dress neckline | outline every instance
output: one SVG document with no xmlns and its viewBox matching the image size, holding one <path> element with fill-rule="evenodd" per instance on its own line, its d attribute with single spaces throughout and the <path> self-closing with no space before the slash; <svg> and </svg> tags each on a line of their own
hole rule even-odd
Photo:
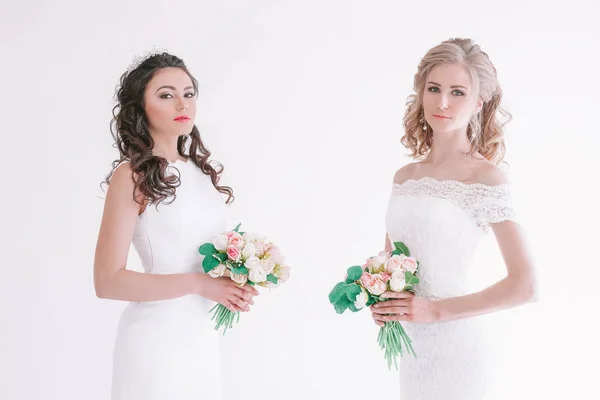
<svg viewBox="0 0 600 400">
<path fill-rule="evenodd" d="M 425 176 L 420 178 L 412 178 L 408 179 L 401 183 L 393 182 L 393 186 L 400 187 L 413 183 L 424 182 L 431 182 L 442 185 L 443 184 L 452 184 L 467 188 L 471 187 L 476 188 L 487 188 L 492 189 L 505 187 L 510 185 L 508 183 L 504 183 L 495 185 L 490 185 L 482 183 L 477 182 L 467 183 L 461 181 L 449 179 L 440 180 L 429 176 Z"/>
</svg>

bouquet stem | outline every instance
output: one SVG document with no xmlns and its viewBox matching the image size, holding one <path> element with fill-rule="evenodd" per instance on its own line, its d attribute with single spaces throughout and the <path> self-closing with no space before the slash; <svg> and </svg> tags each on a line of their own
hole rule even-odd
<svg viewBox="0 0 600 400">
<path fill-rule="evenodd" d="M 234 320 L 239 323 L 239 312 L 233 312 L 224 306 L 222 304 L 218 303 L 209 311 L 214 314 L 211 320 L 216 320 L 215 330 L 219 330 L 223 326 L 225 327 L 223 334 L 224 336 L 228 328 L 232 328 Z"/>
<path fill-rule="evenodd" d="M 384 351 L 384 355 L 388 365 L 388 369 L 391 369 L 392 362 L 396 369 L 398 371 L 398 364 L 397 362 L 398 356 L 403 356 L 405 351 L 406 352 L 416 357 L 416 354 L 412 346 L 412 342 L 402 326 L 398 321 L 385 322 L 384 327 L 380 328 L 378 339 L 379 345 Z"/>
</svg>

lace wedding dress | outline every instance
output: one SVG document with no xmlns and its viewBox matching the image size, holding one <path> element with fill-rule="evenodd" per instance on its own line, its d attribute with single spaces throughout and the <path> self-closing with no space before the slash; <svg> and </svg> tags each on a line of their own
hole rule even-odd
<svg viewBox="0 0 600 400">
<path fill-rule="evenodd" d="M 392 242 L 404 242 L 411 251 L 411 255 L 420 261 L 420 283 L 414 287 L 418 295 L 431 299 L 441 299 L 469 294 L 484 288 L 479 277 L 485 274 L 486 263 L 478 258 L 478 249 L 484 237 L 490 233 L 489 225 L 516 218 L 512 205 L 509 185 L 488 186 L 483 184 L 467 184 L 449 180 L 441 181 L 427 177 L 393 185 L 386 216 L 386 230 Z M 459 320 L 425 324 L 401 322 L 412 340 L 417 357 L 405 356 L 400 361 L 400 400 L 484 400 L 492 382 L 494 367 L 490 349 L 494 346 L 492 338 L 486 329 L 485 317 L 473 317 Z"/>
</svg>

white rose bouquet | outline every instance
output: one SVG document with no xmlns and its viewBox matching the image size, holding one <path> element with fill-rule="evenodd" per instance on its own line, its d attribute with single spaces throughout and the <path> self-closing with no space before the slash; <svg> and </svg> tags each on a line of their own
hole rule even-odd
<svg viewBox="0 0 600 400">
<path fill-rule="evenodd" d="M 284 265 L 284 258 L 277 246 L 258 235 L 239 231 L 240 223 L 234 230 L 221 233 L 210 242 L 202 244 L 197 251 L 204 256 L 202 264 L 203 270 L 214 278 L 229 277 L 240 287 L 247 284 L 270 288 L 275 288 L 289 279 L 291 267 Z M 239 312 L 233 312 L 223 305 L 218 303 L 209 311 L 213 313 L 213 318 L 216 322 L 215 330 L 225 326 L 224 335 L 228 328 L 232 328 L 234 320 L 239 322 Z"/>
<path fill-rule="evenodd" d="M 382 252 L 378 255 L 368 258 L 365 265 L 348 267 L 346 279 L 335 286 L 329 295 L 329 300 L 337 313 L 341 314 L 348 309 L 355 312 L 379 302 L 388 300 L 380 297 L 384 292 L 389 291 L 399 292 L 406 291 L 414 292 L 413 285 L 418 284 L 419 280 L 417 273 L 419 262 L 411 256 L 408 248 L 403 242 L 394 242 L 395 249 L 391 252 Z M 392 362 L 398 369 L 397 356 L 403 356 L 405 351 L 416 357 L 411 340 L 400 323 L 396 321 L 388 321 L 380 330 L 378 338 L 379 344 L 384 351 L 385 358 L 390 369 Z"/>
</svg>

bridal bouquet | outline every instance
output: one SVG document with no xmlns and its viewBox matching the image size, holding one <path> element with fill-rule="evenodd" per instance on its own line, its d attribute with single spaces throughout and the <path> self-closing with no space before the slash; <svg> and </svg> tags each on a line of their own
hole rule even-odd
<svg viewBox="0 0 600 400">
<path fill-rule="evenodd" d="M 401 242 L 394 242 L 395 251 L 389 252 L 382 252 L 378 255 L 368 258 L 365 265 L 348 267 L 346 279 L 335 286 L 329 295 L 329 300 L 337 313 L 341 314 L 348 309 L 353 312 L 357 312 L 365 307 L 387 299 L 379 297 L 386 291 L 410 291 L 414 293 L 413 285 L 420 283 L 417 274 L 419 262 L 410 256 L 410 252 L 407 246 Z M 399 321 L 388 321 L 380 330 L 378 337 L 379 344 L 383 351 L 390 370 L 392 362 L 398 369 L 397 356 L 403 356 L 405 351 L 409 354 L 416 356 L 412 346 L 412 342 Z"/>
<path fill-rule="evenodd" d="M 290 267 L 284 264 L 284 258 L 281 254 L 278 247 L 257 234 L 243 232 L 239 232 L 240 224 L 234 230 L 221 233 L 210 242 L 202 244 L 197 251 L 204 256 L 202 264 L 203 270 L 214 278 L 229 277 L 240 287 L 247 284 L 270 288 L 275 288 L 289 279 Z M 224 335 L 228 328 L 232 328 L 234 320 L 239 322 L 239 312 L 233 312 L 221 304 L 217 304 L 210 311 L 213 315 L 212 320 L 216 320 L 215 331 L 224 326 Z"/>
</svg>

